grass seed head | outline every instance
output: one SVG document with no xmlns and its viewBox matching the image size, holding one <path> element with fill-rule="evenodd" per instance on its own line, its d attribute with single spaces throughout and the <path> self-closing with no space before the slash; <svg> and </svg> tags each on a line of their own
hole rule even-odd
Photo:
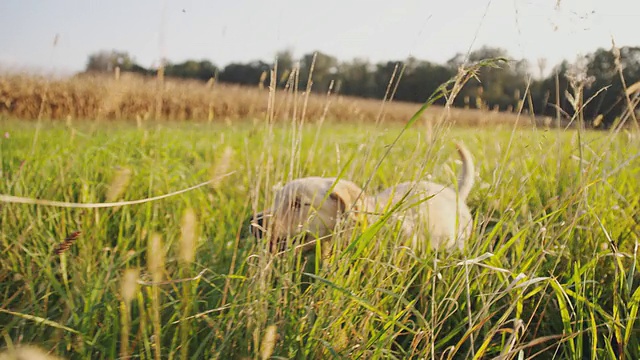
<svg viewBox="0 0 640 360">
<path fill-rule="evenodd" d="M 69 235 L 55 248 L 54 253 L 58 255 L 60 255 L 69 249 L 73 244 L 77 238 L 81 235 L 81 231 L 75 231 Z"/>
<path fill-rule="evenodd" d="M 125 193 L 126 189 L 129 184 L 131 176 L 131 170 L 127 168 L 122 168 L 117 171 L 115 176 L 109 187 L 106 197 L 106 202 L 113 202 L 118 200 Z"/>
<path fill-rule="evenodd" d="M 136 294 L 138 286 L 137 282 L 139 274 L 138 269 L 127 269 L 124 273 L 121 282 L 121 294 L 123 299 L 126 303 L 130 303 L 134 298 Z"/>
<path fill-rule="evenodd" d="M 154 282 L 159 282 L 162 280 L 162 276 L 164 265 L 164 251 L 161 234 L 155 233 L 151 235 L 148 245 L 148 271 L 150 272 Z"/>
<path fill-rule="evenodd" d="M 193 262 L 195 257 L 196 241 L 196 236 L 197 220 L 195 212 L 192 208 L 188 208 L 183 215 L 182 220 L 181 227 L 180 250 L 179 249 L 180 259 L 184 264 L 189 264 Z"/>
<path fill-rule="evenodd" d="M 222 175 L 228 173 L 233 157 L 233 149 L 228 145 L 224 150 L 221 156 L 211 169 L 210 175 L 212 180 L 213 180 L 210 184 L 211 187 L 215 189 L 220 187 L 224 178 L 218 178 Z"/>
<path fill-rule="evenodd" d="M 260 349 L 260 356 L 262 360 L 270 358 L 273 353 L 277 339 L 277 329 L 276 325 L 269 325 L 265 330 Z"/>
</svg>

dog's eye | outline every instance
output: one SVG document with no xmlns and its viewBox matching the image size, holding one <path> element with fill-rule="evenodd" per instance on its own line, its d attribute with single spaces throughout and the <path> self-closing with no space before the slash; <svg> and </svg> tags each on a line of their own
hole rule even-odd
<svg viewBox="0 0 640 360">
<path fill-rule="evenodd" d="M 300 209 L 302 205 L 301 202 L 302 201 L 298 198 L 296 198 L 293 200 L 292 207 L 295 209 Z"/>
<path fill-rule="evenodd" d="M 312 205 L 310 203 L 302 202 L 303 201 L 299 198 L 295 198 L 292 202 L 291 206 L 295 209 L 301 209 L 302 206 L 308 206 Z"/>
</svg>

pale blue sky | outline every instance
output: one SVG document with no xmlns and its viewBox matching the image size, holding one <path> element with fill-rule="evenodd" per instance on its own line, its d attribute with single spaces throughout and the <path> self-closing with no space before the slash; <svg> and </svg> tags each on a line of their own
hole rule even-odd
<svg viewBox="0 0 640 360">
<path fill-rule="evenodd" d="M 0 0 L 0 66 L 12 68 L 33 68 L 46 71 L 77 71 L 84 67 L 88 54 L 103 49 L 117 49 L 127 51 L 142 65 L 151 66 L 163 55 L 175 62 L 187 59 L 209 59 L 221 67 L 232 61 L 272 60 L 276 51 L 288 47 L 298 56 L 316 49 L 346 60 L 356 57 L 367 58 L 372 61 L 400 60 L 412 55 L 418 58 L 442 63 L 457 53 L 487 45 L 503 47 L 514 57 L 534 60 L 544 56 L 552 66 L 564 59 L 574 60 L 577 54 L 590 52 L 599 47 L 609 48 L 613 36 L 619 46 L 627 45 L 640 46 L 640 0 L 399 0 L 330 0 L 316 1 L 274 0 L 270 1 L 248 0 L 205 1 L 201 0 Z M 57 45 L 52 46 L 58 34 Z"/>
</svg>

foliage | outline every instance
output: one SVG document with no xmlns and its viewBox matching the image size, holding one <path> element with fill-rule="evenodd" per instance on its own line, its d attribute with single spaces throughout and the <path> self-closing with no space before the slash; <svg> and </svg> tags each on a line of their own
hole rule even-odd
<svg viewBox="0 0 640 360">
<path fill-rule="evenodd" d="M 197 61 L 189 60 L 182 63 L 174 64 L 170 63 L 165 65 L 165 75 L 181 78 L 191 79 L 195 79 L 203 81 L 207 81 L 210 79 L 215 77 L 218 70 L 216 66 L 207 60 Z"/>
<path fill-rule="evenodd" d="M 247 64 L 237 63 L 232 63 L 226 66 L 219 76 L 220 81 L 230 83 L 246 85 L 258 85 L 261 81 L 262 74 L 269 72 L 271 66 L 265 62 L 259 61 L 255 61 Z"/>
<path fill-rule="evenodd" d="M 90 72 L 112 72 L 116 67 L 120 67 L 123 70 L 132 70 L 135 65 L 133 60 L 128 53 L 114 50 L 109 51 L 102 51 L 89 55 L 86 67 L 86 70 Z"/>
</svg>

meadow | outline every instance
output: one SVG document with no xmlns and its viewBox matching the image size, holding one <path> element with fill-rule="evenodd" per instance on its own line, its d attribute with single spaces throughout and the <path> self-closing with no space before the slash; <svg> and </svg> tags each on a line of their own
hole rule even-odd
<svg viewBox="0 0 640 360">
<path fill-rule="evenodd" d="M 453 126 L 457 113 L 449 113 L 449 122 L 433 127 L 424 118 L 409 123 L 415 105 L 403 121 L 340 121 L 320 112 L 306 113 L 308 121 L 267 121 L 258 114 L 215 116 L 209 121 L 151 121 L 153 115 L 122 119 L 97 116 L 87 121 L 66 114 L 63 121 L 45 121 L 54 113 L 36 112 L 37 121 L 26 121 L 5 115 L 0 120 L 0 231 L 0 347 L 33 344 L 64 358 L 219 359 L 313 358 L 576 359 L 640 359 L 637 316 L 640 299 L 637 252 L 640 230 L 640 145 L 634 132 L 549 129 L 537 126 L 519 126 L 514 122 L 481 127 Z M 274 254 L 248 233 L 248 217 L 270 204 L 273 189 L 292 178 L 313 175 L 342 176 L 374 191 L 408 179 L 429 178 L 449 185 L 460 167 L 452 140 L 462 140 L 472 151 L 478 176 L 468 202 L 475 217 L 475 230 L 463 253 L 416 253 L 404 244 L 398 230 L 381 224 L 359 227 L 327 244 L 333 250 L 323 259 L 320 250 L 306 254 L 290 251 Z M 152 199 L 197 185 L 204 185 L 169 197 Z M 33 203 L 40 198 L 63 203 Z M 148 199 L 135 205 L 117 202 Z M 77 208 L 76 203 L 97 205 Z"/>
</svg>

